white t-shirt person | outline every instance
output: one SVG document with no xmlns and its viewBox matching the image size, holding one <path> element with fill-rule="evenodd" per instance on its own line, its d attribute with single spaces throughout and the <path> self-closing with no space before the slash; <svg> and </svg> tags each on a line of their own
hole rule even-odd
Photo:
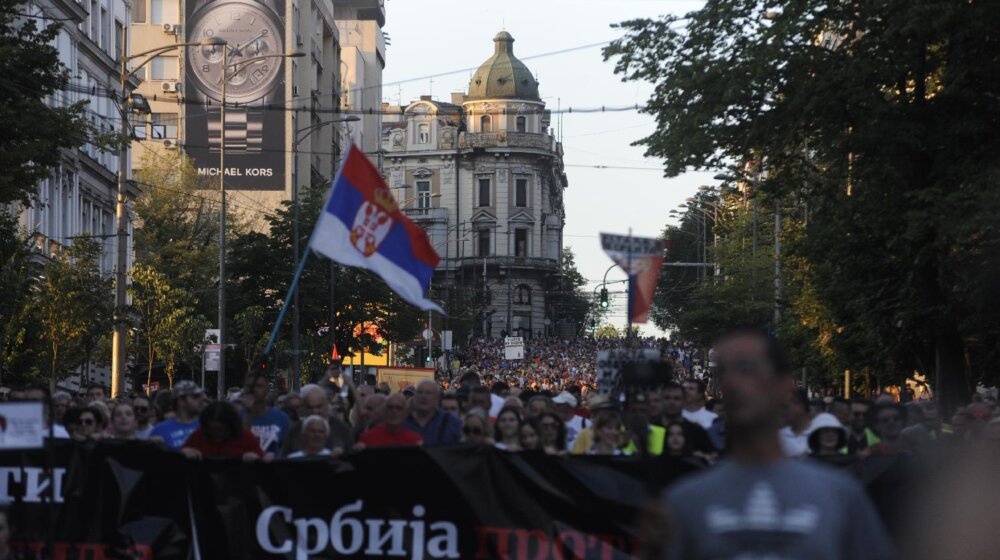
<svg viewBox="0 0 1000 560">
<path fill-rule="evenodd" d="M 690 411 L 685 408 L 682 412 L 683 418 L 691 422 L 697 423 L 703 428 L 707 430 L 711 427 L 718 415 L 713 412 L 709 411 L 703 406 L 701 408 L 695 411 Z"/>
</svg>

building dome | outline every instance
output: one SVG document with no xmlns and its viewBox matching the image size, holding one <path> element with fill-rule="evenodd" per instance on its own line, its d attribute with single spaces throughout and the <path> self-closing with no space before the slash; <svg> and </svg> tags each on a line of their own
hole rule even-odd
<svg viewBox="0 0 1000 560">
<path fill-rule="evenodd" d="M 471 79 L 467 99 L 471 100 L 484 99 L 507 99 L 539 100 L 538 83 L 526 65 L 514 56 L 513 51 L 514 38 L 506 31 L 501 31 L 494 37 L 495 53 L 478 68 Z"/>
</svg>

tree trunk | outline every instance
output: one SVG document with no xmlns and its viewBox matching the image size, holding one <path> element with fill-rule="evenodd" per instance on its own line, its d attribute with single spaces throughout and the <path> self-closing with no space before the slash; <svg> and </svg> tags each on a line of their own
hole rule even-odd
<svg viewBox="0 0 1000 560">
<path fill-rule="evenodd" d="M 55 336 L 53 336 L 51 345 L 52 351 L 52 356 L 50 374 L 50 388 L 49 386 L 50 393 L 54 393 L 56 389 L 56 376 L 58 360 L 58 344 Z"/>
<path fill-rule="evenodd" d="M 152 392 L 151 389 L 152 378 L 154 359 L 154 352 L 152 346 L 153 345 L 149 345 L 147 354 L 148 360 L 147 380 L 146 389 L 146 394 L 150 397 Z"/>
<path fill-rule="evenodd" d="M 943 407 L 948 418 L 956 407 L 967 403 L 970 396 L 965 365 L 964 346 L 962 339 L 955 325 L 949 321 L 944 321 L 935 330 L 934 337 L 936 388 L 936 396 Z"/>
</svg>

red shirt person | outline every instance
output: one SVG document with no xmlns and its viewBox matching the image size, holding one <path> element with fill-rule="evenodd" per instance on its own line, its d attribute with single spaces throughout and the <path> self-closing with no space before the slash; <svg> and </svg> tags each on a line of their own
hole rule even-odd
<svg viewBox="0 0 1000 560">
<path fill-rule="evenodd" d="M 421 445 L 423 442 L 420 434 L 407 428 L 403 424 L 407 415 L 407 405 L 405 397 L 401 394 L 397 393 L 388 396 L 383 404 L 382 422 L 362 434 L 358 448 L 392 446 L 406 446 Z"/>
<path fill-rule="evenodd" d="M 260 447 L 259 438 L 249 430 L 245 428 L 234 406 L 226 401 L 219 401 L 208 405 L 202 412 L 199 419 L 199 426 L 189 437 L 180 451 L 186 456 L 193 459 L 199 459 L 205 456 L 212 457 L 237 457 L 247 461 L 255 461 L 265 456 Z"/>
</svg>

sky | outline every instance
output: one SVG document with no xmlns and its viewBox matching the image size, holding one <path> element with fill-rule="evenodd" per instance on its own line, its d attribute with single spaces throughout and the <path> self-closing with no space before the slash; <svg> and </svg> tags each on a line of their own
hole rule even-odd
<svg viewBox="0 0 1000 560">
<path fill-rule="evenodd" d="M 447 102 L 452 91 L 467 91 L 472 71 L 493 54 L 493 36 L 504 28 L 515 38 L 514 52 L 535 74 L 543 100 L 550 109 L 609 107 L 643 105 L 653 89 L 649 83 L 623 82 L 613 71 L 613 62 L 603 62 L 600 46 L 582 47 L 615 39 L 621 34 L 610 25 L 627 19 L 688 12 L 701 6 L 702 0 L 386 0 L 386 32 L 390 38 L 383 78 L 383 99 L 394 104 L 407 103 L 428 94 Z M 634 235 L 656 237 L 668 223 L 675 223 L 668 213 L 697 191 L 699 185 L 712 184 L 712 173 L 691 172 L 672 179 L 663 178 L 661 159 L 644 157 L 644 148 L 630 144 L 655 130 L 655 117 L 635 111 L 588 114 L 563 114 L 561 123 L 568 187 L 564 194 L 566 218 L 564 245 L 573 248 L 580 272 L 588 279 L 587 290 L 595 289 L 612 263 L 600 247 L 600 232 L 627 234 L 630 227 Z M 626 324 L 624 284 L 611 284 L 611 310 L 605 321 L 621 328 Z M 616 267 L 607 274 L 608 281 L 625 279 L 624 273 Z M 651 322 L 641 327 L 644 334 L 663 334 Z M 553 115 L 553 127 L 558 130 L 560 117 Z"/>
</svg>

